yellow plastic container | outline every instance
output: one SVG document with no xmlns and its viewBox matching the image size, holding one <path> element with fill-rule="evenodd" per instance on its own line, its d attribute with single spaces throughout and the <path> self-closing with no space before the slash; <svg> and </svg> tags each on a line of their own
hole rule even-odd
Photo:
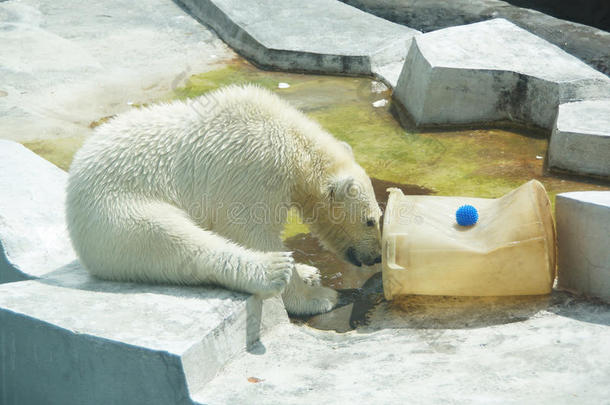
<svg viewBox="0 0 610 405">
<path fill-rule="evenodd" d="M 427 196 L 406 196 L 398 189 L 388 189 L 390 194 L 384 218 L 383 237 L 383 285 L 386 299 L 408 294 L 431 295 L 476 296 L 537 295 L 550 293 L 555 276 L 556 260 L 555 228 L 548 197 L 544 188 L 538 181 L 532 180 L 502 197 L 497 199 Z M 456 224 L 455 213 L 460 206 L 468 203 L 475 207 L 479 214 L 478 222 L 470 227 L 463 227 Z"/>
</svg>

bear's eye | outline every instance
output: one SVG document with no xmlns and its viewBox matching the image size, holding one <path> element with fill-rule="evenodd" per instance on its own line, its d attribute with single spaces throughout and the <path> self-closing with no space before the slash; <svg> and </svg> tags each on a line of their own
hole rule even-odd
<svg viewBox="0 0 610 405">
<path fill-rule="evenodd" d="M 366 223 L 366 224 L 368 227 L 372 227 L 376 225 L 376 221 L 373 219 L 368 219 Z"/>
<path fill-rule="evenodd" d="M 347 193 L 349 197 L 354 198 L 358 196 L 359 194 L 359 188 L 357 185 L 353 184 L 348 187 Z"/>
</svg>

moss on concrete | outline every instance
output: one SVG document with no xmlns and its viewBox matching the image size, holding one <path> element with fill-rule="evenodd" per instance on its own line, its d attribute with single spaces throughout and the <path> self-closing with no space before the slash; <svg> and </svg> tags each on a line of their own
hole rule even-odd
<svg viewBox="0 0 610 405">
<path fill-rule="evenodd" d="M 229 84 L 255 83 L 271 90 L 288 100 L 318 122 L 338 138 L 351 143 L 357 159 L 372 177 L 397 183 L 423 186 L 441 195 L 457 195 L 487 197 L 498 197 L 532 178 L 540 180 L 546 187 L 553 202 L 556 193 L 575 190 L 601 190 L 610 188 L 606 185 L 580 179 L 564 178 L 546 173 L 543 166 L 549 140 L 536 134 L 498 129 L 473 130 L 469 129 L 413 132 L 404 130 L 390 112 L 390 103 L 380 107 L 372 106 L 375 101 L 391 99 L 391 92 L 368 78 L 325 76 L 263 71 L 242 60 L 236 61 L 219 69 L 191 76 L 183 87 L 174 90 L 166 99 L 194 97 Z M 83 138 L 63 138 L 28 142 L 24 145 L 64 169 L 68 168 L 73 154 L 82 143 Z M 297 212 L 291 212 L 285 234 L 287 238 L 308 230 L 300 223 Z M 289 88 L 279 88 L 279 83 L 287 83 Z"/>
<path fill-rule="evenodd" d="M 69 137 L 67 138 L 59 138 L 35 140 L 34 141 L 24 142 L 23 145 L 37 154 L 64 170 L 68 170 L 74 154 L 82 145 L 85 139 L 84 137 Z"/>
</svg>

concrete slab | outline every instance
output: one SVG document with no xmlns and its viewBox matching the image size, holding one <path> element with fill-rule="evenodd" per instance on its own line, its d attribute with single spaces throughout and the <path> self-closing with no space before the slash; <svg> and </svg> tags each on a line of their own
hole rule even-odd
<svg viewBox="0 0 610 405">
<path fill-rule="evenodd" d="M 575 300 L 567 295 L 556 294 L 545 301 L 524 302 L 518 307 L 504 307 L 498 304 L 481 303 L 465 312 L 478 318 L 479 323 L 456 325 L 461 316 L 453 312 L 454 302 L 445 302 L 433 309 L 411 307 L 404 313 L 385 305 L 386 321 L 344 335 L 291 325 L 279 326 L 262 340 L 267 350 L 260 355 L 246 353 L 236 361 L 229 364 L 220 375 L 193 397 L 198 403 L 213 404 L 341 403 L 478 404 L 543 404 L 604 403 L 610 394 L 607 378 L 610 373 L 610 310 L 606 307 Z M 496 324 L 491 317 L 495 309 L 506 318 Z"/>
<path fill-rule="evenodd" d="M 282 1 L 264 0 L 245 2 L 237 0 L 178 0 L 196 17 L 214 29 L 222 39 L 241 54 L 263 67 L 286 70 L 344 74 L 373 74 L 387 65 L 403 61 L 410 41 L 418 31 L 384 20 L 334 0 L 314 0 L 306 2 L 295 0 Z M 389 79 L 383 73 L 380 78 Z"/>
<path fill-rule="evenodd" d="M 0 283 L 22 280 L 40 277 L 76 259 L 67 232 L 64 213 L 65 190 L 68 174 L 19 144 L 11 141 L 0 140 Z"/>
<path fill-rule="evenodd" d="M 265 300 L 216 288 L 197 288 L 141 285 L 93 280 L 78 263 L 74 262 L 44 279 L 0 285 L 0 385 L 0 402 L 4 404 L 106 404 L 115 403 L 144 404 L 191 404 L 190 394 L 202 388 L 230 358 L 252 346 L 262 334 L 272 327 L 288 320 L 282 302 L 277 298 Z"/>
<path fill-rule="evenodd" d="M 418 125 L 468 123 L 505 120 L 524 122 L 545 128 L 552 128 L 558 105 L 567 101 L 610 97 L 610 79 L 567 53 L 530 33 L 503 19 L 495 19 L 489 21 L 445 29 L 421 35 L 414 38 L 393 96 L 407 109 Z"/>
<path fill-rule="evenodd" d="M 123 2 L 116 0 L 88 3 L 75 0 L 10 0 L 0 2 L 0 108 L 0 137 L 20 141 L 36 139 L 81 136 L 90 132 L 89 125 L 92 121 L 130 109 L 130 103 L 143 103 L 163 97 L 191 74 L 208 70 L 218 63 L 232 58 L 236 55 L 210 30 L 203 26 L 174 3 L 167 0 L 146 0 L 135 2 Z"/>
<path fill-rule="evenodd" d="M 610 33 L 608 28 L 599 29 L 582 23 L 587 20 L 597 20 L 602 26 L 605 17 L 606 27 L 610 21 L 607 17 L 608 3 L 603 0 L 590 0 L 575 2 L 568 0 L 512 0 L 506 1 L 494 0 L 340 0 L 346 3 L 383 18 L 421 31 L 426 32 L 483 21 L 493 18 L 503 18 L 559 47 L 582 60 L 589 65 L 610 76 Z M 557 18 L 535 10 L 535 8 L 556 12 Z M 579 16 L 582 17 L 580 23 L 565 20 Z M 520 4 L 525 8 L 517 7 L 512 4 Z"/>
<path fill-rule="evenodd" d="M 549 164 L 550 168 L 556 168 L 580 174 L 589 174 L 606 177 L 610 177 L 610 99 L 603 100 L 585 101 L 562 104 L 559 107 L 549 146 Z"/>
<path fill-rule="evenodd" d="M 556 214 L 558 245 L 558 284 L 560 288 L 600 298 L 610 302 L 610 192 L 606 191 L 597 192 L 573 192 L 558 194 L 556 200 Z"/>
</svg>

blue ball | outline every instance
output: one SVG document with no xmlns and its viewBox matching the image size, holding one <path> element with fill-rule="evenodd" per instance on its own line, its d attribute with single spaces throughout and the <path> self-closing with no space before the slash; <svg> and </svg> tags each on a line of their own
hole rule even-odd
<svg viewBox="0 0 610 405">
<path fill-rule="evenodd" d="M 475 207 L 468 205 L 460 206 L 456 212 L 456 217 L 457 223 L 461 226 L 471 226 L 475 224 L 478 220 L 478 213 Z"/>
</svg>

